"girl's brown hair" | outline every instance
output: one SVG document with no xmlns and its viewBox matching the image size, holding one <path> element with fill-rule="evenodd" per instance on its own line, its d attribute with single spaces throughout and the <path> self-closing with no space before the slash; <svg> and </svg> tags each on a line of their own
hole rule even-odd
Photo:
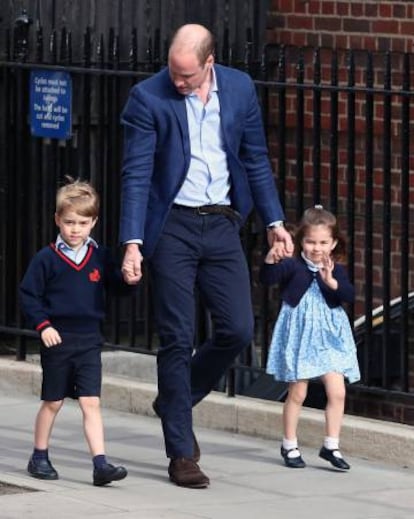
<svg viewBox="0 0 414 519">
<path fill-rule="evenodd" d="M 332 252 L 332 256 L 335 261 L 342 262 L 346 260 L 346 242 L 339 229 L 336 217 L 329 211 L 325 209 L 320 205 L 316 205 L 305 210 L 296 232 L 294 241 L 295 245 L 295 255 L 299 256 L 302 249 L 302 241 L 308 230 L 312 226 L 323 225 L 329 228 L 333 239 L 337 241 L 337 245 Z"/>
</svg>

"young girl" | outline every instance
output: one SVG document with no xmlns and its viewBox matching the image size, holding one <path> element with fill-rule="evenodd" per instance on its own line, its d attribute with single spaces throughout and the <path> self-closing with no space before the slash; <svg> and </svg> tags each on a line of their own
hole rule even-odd
<svg viewBox="0 0 414 519">
<path fill-rule="evenodd" d="M 268 285 L 279 284 L 282 301 L 281 309 L 275 325 L 269 352 L 266 372 L 274 376 L 276 380 L 289 382 L 288 395 L 283 408 L 284 435 L 281 450 L 281 454 L 287 467 L 294 468 L 304 468 L 305 463 L 298 448 L 297 429 L 300 411 L 307 394 L 309 380 L 319 376 L 324 385 L 327 397 L 327 404 L 325 412 L 325 439 L 318 455 L 339 469 L 348 470 L 350 466 L 343 457 L 339 449 L 339 439 L 345 403 L 345 376 L 350 383 L 358 381 L 360 376 L 353 336 L 348 317 L 341 303 L 351 303 L 354 298 L 354 289 L 343 266 L 337 263 L 345 254 L 345 242 L 339 231 L 335 216 L 318 205 L 305 211 L 295 238 L 295 258 L 283 257 L 274 247 L 268 252 L 261 273 L 261 281 Z"/>
</svg>

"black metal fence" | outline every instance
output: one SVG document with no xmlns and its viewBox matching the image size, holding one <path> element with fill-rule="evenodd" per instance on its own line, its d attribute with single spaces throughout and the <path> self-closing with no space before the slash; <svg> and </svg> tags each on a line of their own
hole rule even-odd
<svg viewBox="0 0 414 519">
<path fill-rule="evenodd" d="M 414 349 L 411 341 L 413 273 L 411 159 L 412 83 L 412 55 L 265 46 L 258 54 L 251 39 L 252 31 L 247 27 L 242 57 L 235 63 L 225 26 L 222 38 L 218 40 L 217 61 L 240 67 L 251 73 L 256 83 L 282 200 L 290 222 L 295 222 L 307 206 L 319 202 L 335 211 L 349 240 L 349 269 L 357 289 L 357 302 L 348 312 L 355 328 L 363 377 L 360 386 L 372 391 L 383 390 L 408 396 L 414 389 Z M 36 52 L 28 49 L 30 24 L 24 13 L 11 32 L 7 32 L 0 72 L 0 332 L 19 358 L 24 358 L 27 337 L 34 335 L 24 328 L 17 300 L 17 287 L 28 262 L 35 252 L 55 236 L 53 217 L 56 188 L 66 174 L 90 179 L 101 193 L 103 209 L 97 230 L 97 239 L 117 250 L 122 134 L 119 123 L 119 115 L 131 85 L 159 69 L 166 61 L 165 46 L 159 45 L 159 33 L 155 31 L 145 63 L 138 56 L 136 34 L 133 30 L 126 58 L 120 54 L 117 33 L 111 28 L 106 36 L 93 37 L 88 28 L 82 36 L 82 62 L 74 62 L 71 33 L 64 27 L 47 35 L 38 26 L 33 40 Z M 257 283 L 257 269 L 262 258 L 265 238 L 254 214 L 243 230 L 243 239 L 252 274 L 252 289 L 256 318 L 256 334 L 254 344 L 238 362 L 229 379 L 228 391 L 263 396 L 264 369 L 271 328 L 278 309 L 277 291 L 264 291 Z M 64 71 L 70 74 L 73 86 L 72 133 L 69 139 L 39 138 L 31 134 L 29 87 L 31 71 Z M 146 275 L 135 299 L 111 302 L 107 324 L 108 345 L 133 351 L 155 353 L 158 344 L 152 324 L 148 280 Z M 208 315 L 200 308 L 198 341 L 211 330 Z"/>
</svg>

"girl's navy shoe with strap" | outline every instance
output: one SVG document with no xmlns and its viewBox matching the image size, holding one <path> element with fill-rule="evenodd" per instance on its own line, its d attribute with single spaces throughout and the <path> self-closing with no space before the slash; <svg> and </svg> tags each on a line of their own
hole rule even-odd
<svg viewBox="0 0 414 519">
<path fill-rule="evenodd" d="M 306 463 L 304 461 L 298 448 L 296 447 L 292 449 L 285 449 L 282 445 L 281 447 L 281 454 L 284 460 L 286 466 L 290 468 L 302 468 L 306 467 Z M 295 456 L 289 456 L 289 453 L 292 453 L 293 451 L 297 451 L 297 455 Z"/>
<path fill-rule="evenodd" d="M 333 450 L 328 449 L 324 446 L 322 446 L 319 453 L 319 457 L 328 461 L 336 468 L 343 470 L 349 470 L 350 466 L 343 458 L 339 450 L 340 449 L 331 449 Z"/>
</svg>

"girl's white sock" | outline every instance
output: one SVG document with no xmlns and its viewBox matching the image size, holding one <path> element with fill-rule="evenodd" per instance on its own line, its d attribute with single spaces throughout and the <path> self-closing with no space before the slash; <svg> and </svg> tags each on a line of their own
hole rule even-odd
<svg viewBox="0 0 414 519">
<path fill-rule="evenodd" d="M 283 448 L 288 451 L 291 451 L 288 453 L 288 457 L 291 458 L 299 457 L 300 453 L 298 449 L 298 442 L 297 438 L 291 440 L 284 438 L 283 437 L 282 444 Z"/>
<path fill-rule="evenodd" d="M 335 450 L 334 455 L 339 458 L 343 458 L 339 450 L 339 438 L 337 438 L 326 436 L 324 439 L 324 447 L 330 450 Z"/>
</svg>

